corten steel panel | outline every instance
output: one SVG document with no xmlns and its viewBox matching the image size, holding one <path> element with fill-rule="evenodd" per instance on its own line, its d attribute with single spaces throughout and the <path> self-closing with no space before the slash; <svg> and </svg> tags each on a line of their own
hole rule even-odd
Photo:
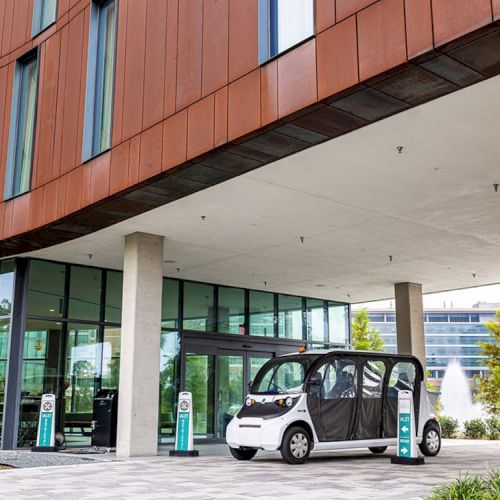
<svg viewBox="0 0 500 500">
<path fill-rule="evenodd" d="M 11 51 L 19 47 L 29 40 L 26 37 L 27 24 L 31 25 L 31 21 L 28 16 L 29 6 L 29 0 L 16 0 L 13 14 L 12 27 L 12 31 L 10 47 Z"/>
<path fill-rule="evenodd" d="M 228 139 L 232 140 L 244 135 L 260 127 L 260 111 L 261 107 L 260 94 L 260 70 L 258 69 L 251 73 L 237 80 L 229 85 L 228 111 Z"/>
<path fill-rule="evenodd" d="M 500 0 L 492 0 L 493 14 L 494 21 L 495 20 L 499 20 L 500 18 Z"/>
<path fill-rule="evenodd" d="M 141 134 L 140 149 L 139 172 L 139 180 L 141 181 L 161 172 L 162 142 L 163 123 L 160 123 L 145 131 Z"/>
<path fill-rule="evenodd" d="M 315 102 L 317 98 L 316 59 L 316 44 L 315 40 L 311 40 L 278 59 L 278 110 L 280 118 L 285 116 Z"/>
<path fill-rule="evenodd" d="M 12 234 L 18 234 L 27 231 L 28 227 L 29 219 L 30 203 L 31 193 L 26 193 L 25 195 L 19 196 L 13 200 L 13 209 L 11 230 Z"/>
<path fill-rule="evenodd" d="M 144 78 L 144 98 L 143 119 L 142 128 L 145 129 L 157 123 L 163 119 L 165 65 L 167 17 L 167 2 L 164 0 L 147 0 L 146 35 L 146 44 Z"/>
<path fill-rule="evenodd" d="M 434 40 L 437 47 L 487 24 L 492 21 L 492 7 L 491 0 L 432 0 L 432 6 L 434 26 Z"/>
<path fill-rule="evenodd" d="M 335 24 L 335 0 L 315 0 L 316 29 L 316 33 L 319 33 L 324 30 Z"/>
<path fill-rule="evenodd" d="M 60 42 L 60 33 L 56 33 L 43 44 L 40 70 L 39 75 L 38 106 L 37 116 L 43 117 L 43 125 L 41 120 L 37 120 L 37 130 L 35 138 L 35 144 L 36 166 L 34 165 L 33 187 L 37 187 L 49 182 L 52 178 L 52 170 L 54 146 L 54 139 L 56 123 L 56 118 L 59 72 Z"/>
<path fill-rule="evenodd" d="M 14 204 L 14 200 L 10 200 L 5 203 L 4 217 L 3 232 L 3 237 L 4 239 L 10 237 L 12 234 L 11 228 L 12 224 L 13 212 Z"/>
<path fill-rule="evenodd" d="M 406 31 L 408 58 L 411 59 L 428 51 L 432 50 L 433 46 L 432 14 L 431 5 L 431 0 L 405 0 L 405 11 Z"/>
<path fill-rule="evenodd" d="M 229 81 L 232 81 L 258 67 L 258 1 L 229 0 Z"/>
<path fill-rule="evenodd" d="M 179 1 L 178 26 L 178 47 L 177 70 L 176 110 L 179 110 L 191 104 L 200 99 L 201 95 L 202 55 L 202 38 L 203 4 L 202 0 L 191 0 L 187 2 L 185 1 Z"/>
<path fill-rule="evenodd" d="M 334 1 L 317 0 L 317 30 L 323 33 L 258 69 L 257 42 L 257 2 L 234 0 L 180 2 L 176 0 L 119 0 L 119 10 L 112 151 L 80 167 L 89 15 L 89 0 L 71 2 L 61 0 L 58 23 L 33 41 L 41 46 L 41 58 L 34 185 L 43 185 L 41 216 L 35 215 L 41 200 L 37 190 L 32 192 L 33 203 L 25 214 L 20 201 L 20 215 L 12 225 L 13 202 L 0 204 L 5 235 L 32 227 L 66 216 L 65 220 L 31 235 L 7 241 L 3 248 L 51 244 L 94 230 L 191 193 L 304 148 L 500 72 L 498 48 L 500 31 L 496 25 L 432 52 L 430 0 L 381 0 L 377 2 L 337 2 L 337 21 L 351 8 L 351 17 L 335 26 Z M 6 13 L 1 42 L 12 51 L 0 59 L 0 67 L 31 49 L 31 41 L 14 48 L 12 28 L 14 13 L 11 0 L 0 4 Z M 0 107 L 4 105 L 0 147 L 3 160 L 6 156 L 14 63 L 10 65 L 6 90 L 0 86 Z M 362 85 L 357 85 L 354 25 L 357 21 Z M 195 93 L 194 102 L 179 94 L 180 90 Z M 188 106 L 175 114 L 179 98 Z M 406 65 L 407 49 L 410 59 L 425 53 Z M 80 208 L 97 201 L 88 211 Z M 59 71 L 52 69 L 58 59 Z M 497 13 L 498 0 L 493 2 Z"/>
<path fill-rule="evenodd" d="M 127 1 L 127 31 L 123 99 L 122 124 L 122 140 L 125 140 L 139 133 L 142 129 L 144 68 L 145 62 L 146 18 L 146 1 Z"/>
<path fill-rule="evenodd" d="M 0 115 L 0 120 L 2 123 L 1 150 L 0 159 L 0 170 L 2 191 L 0 191 L 0 195 L 3 200 L 3 190 L 5 186 L 5 172 L 7 160 L 9 138 L 10 118 L 12 103 L 12 96 L 14 76 L 15 68 L 15 64 L 13 63 L 3 69 L 7 71 L 6 75 L 6 86 L 4 104 L 4 108 L 3 106 L 4 113 Z"/>
<path fill-rule="evenodd" d="M 359 82 L 356 20 L 353 16 L 324 31 L 317 36 L 317 60 L 318 82 L 318 98 L 321 99 L 328 97 Z"/>
<path fill-rule="evenodd" d="M 111 155 L 110 178 L 110 195 L 125 189 L 128 185 L 128 174 L 130 141 L 125 141 L 112 149 Z"/>
<path fill-rule="evenodd" d="M 4 55 L 11 51 L 11 40 L 13 20 L 14 10 L 14 0 L 4 0 L 5 4 L 4 18 L 3 21 L 2 46 L 1 54 Z"/>
<path fill-rule="evenodd" d="M 69 24 L 69 29 L 67 55 L 66 74 L 63 107 L 63 123 L 61 145 L 61 173 L 66 173 L 75 167 L 77 163 L 80 163 L 80 157 L 77 161 L 77 148 L 78 140 L 80 101 L 81 79 L 85 77 L 82 58 L 83 50 L 83 41 L 84 23 L 85 17 L 83 13 L 73 19 Z"/>
<path fill-rule="evenodd" d="M 355 13 L 360 11 L 371 4 L 372 4 L 378 0 L 336 0 L 336 18 L 337 22 Z"/>
<path fill-rule="evenodd" d="M 58 0 L 57 11 L 57 16 L 58 18 L 65 14 L 69 9 L 70 7 L 69 0 Z"/>
<path fill-rule="evenodd" d="M 228 89 L 226 85 L 215 93 L 215 105 L 214 128 L 214 147 L 217 147 L 227 142 L 228 138 Z"/>
<path fill-rule="evenodd" d="M 212 94 L 188 108 L 188 123 L 187 146 L 187 158 L 188 160 L 208 151 L 214 147 L 214 116 L 215 110 L 214 95 Z"/>
<path fill-rule="evenodd" d="M 229 11 L 228 0 L 203 0 L 203 45 L 202 58 L 204 62 L 202 65 L 202 96 L 206 96 L 227 84 L 228 80 L 228 29 Z"/>
<path fill-rule="evenodd" d="M 162 171 L 167 170 L 185 161 L 187 156 L 187 133 L 188 113 L 186 109 L 166 119 L 163 126 L 163 143 L 162 166 Z"/>
<path fill-rule="evenodd" d="M 4 238 L 5 237 L 4 232 L 4 220 L 6 205 L 5 203 L 0 203 L 0 238 Z"/>
<path fill-rule="evenodd" d="M 178 26 L 178 20 L 179 0 L 167 0 L 167 30 L 166 45 L 165 68 L 164 107 L 164 117 L 167 117 L 175 113 L 176 109 L 177 66 Z"/>
<path fill-rule="evenodd" d="M 120 0 L 118 7 L 117 29 L 116 40 L 115 80 L 114 85 L 114 100 L 113 115 L 112 138 L 111 143 L 113 147 L 122 142 L 122 130 L 123 104 L 125 81 L 125 62 L 126 52 L 127 32 L 128 0 Z"/>
<path fill-rule="evenodd" d="M 364 80 L 405 62 L 407 58 L 406 45 L 404 11 L 404 0 L 380 0 L 379 2 L 370 6 L 358 14 L 358 35 L 360 79 Z"/>
<path fill-rule="evenodd" d="M 3 39 L 4 25 L 6 18 L 6 9 L 7 3 L 6 1 L 2 1 L 1 3 L 0 1 L 0 57 L 3 56 L 3 42 L 2 44 Z M 0 223 L 3 227 L 3 219 L 0 213 Z M 1 233 L 1 228 L 0 230 L 0 235 Z"/>
<path fill-rule="evenodd" d="M 278 95 L 277 62 L 276 60 L 261 67 L 261 120 L 263 126 L 268 124 L 278 119 Z"/>
</svg>

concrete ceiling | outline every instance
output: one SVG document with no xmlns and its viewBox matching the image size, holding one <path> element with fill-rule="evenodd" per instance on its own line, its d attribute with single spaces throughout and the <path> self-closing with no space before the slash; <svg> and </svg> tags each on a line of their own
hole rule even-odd
<svg viewBox="0 0 500 500">
<path fill-rule="evenodd" d="M 164 274 L 169 276 L 355 302 L 392 297 L 394 283 L 408 281 L 423 283 L 425 293 L 500 282 L 500 190 L 496 194 L 493 185 L 500 182 L 500 77 L 495 77 L 327 142 L 106 229 L 60 245 L 28 254 L 45 258 L 121 269 L 124 235 L 136 231 L 166 235 Z"/>
</svg>

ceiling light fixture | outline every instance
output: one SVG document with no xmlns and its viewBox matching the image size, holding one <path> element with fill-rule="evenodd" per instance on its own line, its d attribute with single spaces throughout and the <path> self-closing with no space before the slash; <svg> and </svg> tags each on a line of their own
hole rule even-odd
<svg viewBox="0 0 500 500">
<path fill-rule="evenodd" d="M 495 192 L 499 192 L 498 191 L 499 184 L 498 183 L 494 183 L 493 185 Z"/>
</svg>

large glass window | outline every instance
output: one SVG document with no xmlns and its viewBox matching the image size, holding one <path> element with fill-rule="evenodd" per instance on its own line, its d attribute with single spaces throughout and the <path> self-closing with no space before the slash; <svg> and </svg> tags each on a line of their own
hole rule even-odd
<svg viewBox="0 0 500 500">
<path fill-rule="evenodd" d="M 43 261 L 31 260 L 29 267 L 28 302 L 28 316 L 58 317 L 62 317 L 63 313 L 64 290 L 65 286 L 66 270 L 66 266 L 64 265 Z"/>
<path fill-rule="evenodd" d="M 174 329 L 179 328 L 179 281 L 166 278 L 163 279 L 162 300 L 162 328 L 172 328 Z"/>
<path fill-rule="evenodd" d="M 220 286 L 218 289 L 218 326 L 217 331 L 223 333 L 228 333 L 237 334 L 244 333 L 245 323 L 245 291 L 242 289 Z"/>
<path fill-rule="evenodd" d="M 36 53 L 24 59 L 18 61 L 16 67 L 10 126 L 9 151 L 7 163 L 6 178 L 4 196 L 8 198 L 27 192 L 30 188 L 36 113 L 37 99 L 38 58 Z"/>
<path fill-rule="evenodd" d="M 103 345 L 102 350 L 102 372 L 101 376 L 102 380 L 102 388 L 113 389 L 118 388 L 119 380 L 120 352 L 120 337 L 121 331 L 120 327 L 114 326 L 105 326 L 104 329 Z"/>
<path fill-rule="evenodd" d="M 123 273 L 115 271 L 107 271 L 106 282 L 105 312 L 105 321 L 109 323 L 121 323 L 122 303 Z"/>
<path fill-rule="evenodd" d="M 274 326 L 275 322 L 274 305 L 274 294 L 268 292 L 250 291 L 249 294 L 249 307 L 250 335 L 254 335 L 272 337 L 274 336 Z"/>
<path fill-rule="evenodd" d="M 37 35 L 48 27 L 56 21 L 57 0 L 34 0 L 33 10 L 32 31 L 32 35 L 33 37 Z"/>
<path fill-rule="evenodd" d="M 329 301 L 328 307 L 329 341 L 332 343 L 345 345 L 348 341 L 349 323 L 349 313 L 348 306 L 344 304 L 340 304 Z"/>
<path fill-rule="evenodd" d="M 300 297 L 285 295 L 278 295 L 278 336 L 281 338 L 285 338 L 301 340 L 303 337 L 303 323 L 302 302 L 302 298 Z"/>
<path fill-rule="evenodd" d="M 96 1 L 92 3 L 89 43 L 87 82 L 85 123 L 84 130 L 83 159 L 86 160 L 108 149 L 111 144 L 111 134 L 113 99 L 114 75 L 116 35 L 116 0 L 105 0 L 103 1 Z"/>
<path fill-rule="evenodd" d="M 201 283 L 184 282 L 184 293 L 183 328 L 189 330 L 213 332 L 215 328 L 214 290 L 214 286 Z"/>
<path fill-rule="evenodd" d="M 314 34 L 314 0 L 259 0 L 259 57 L 260 63 L 262 63 L 308 38 Z"/>
<path fill-rule="evenodd" d="M 307 299 L 306 302 L 307 340 L 314 342 L 325 342 L 325 320 L 324 301 L 317 299 Z"/>
<path fill-rule="evenodd" d="M 80 319 L 98 321 L 100 320 L 101 290 L 102 272 L 100 269 L 77 266 L 71 266 L 68 317 L 75 319 Z"/>
</svg>

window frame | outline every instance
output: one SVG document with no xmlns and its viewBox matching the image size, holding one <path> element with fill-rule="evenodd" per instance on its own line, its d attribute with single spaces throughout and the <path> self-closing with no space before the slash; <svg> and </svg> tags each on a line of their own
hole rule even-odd
<svg viewBox="0 0 500 500">
<path fill-rule="evenodd" d="M 40 67 L 40 55 L 39 46 L 16 60 L 13 82 L 9 132 L 8 151 L 4 181 L 5 179 L 3 198 L 5 200 L 9 200 L 27 193 L 31 191 L 34 154 L 34 148 L 36 137 L 36 130 L 38 106 L 39 81 Z M 20 112 L 22 107 L 20 100 L 22 95 L 23 75 L 23 70 L 32 60 L 36 60 L 36 78 L 34 110 L 32 139 L 30 147 L 31 151 L 30 168 L 28 183 L 26 190 L 15 192 L 15 185 L 17 161 L 17 156 L 19 129 Z"/>
<path fill-rule="evenodd" d="M 32 33 L 31 31 L 32 38 L 35 38 L 46 30 L 51 26 L 56 23 L 57 19 L 58 4 L 58 0 L 53 0 L 55 3 L 54 16 L 48 24 L 42 27 L 42 21 L 44 8 L 47 4 L 47 0 L 34 0 L 33 4 L 32 27 Z"/>
<path fill-rule="evenodd" d="M 84 120 L 82 150 L 82 162 L 86 162 L 110 150 L 112 146 L 113 114 L 114 106 L 116 71 L 117 39 L 119 8 L 119 0 L 92 0 L 91 3 L 88 46 Z M 100 43 L 99 36 L 99 30 L 101 10 L 112 3 L 115 3 L 115 14 L 114 27 L 115 33 L 113 63 L 113 79 L 110 98 L 111 99 L 110 136 L 109 144 L 105 148 L 96 150 L 95 146 L 96 138 L 96 128 L 98 89 L 99 82 L 97 81 L 98 67 L 99 63 L 98 59 Z M 102 96 L 100 96 L 98 101 L 102 104 Z M 102 123 L 102 114 L 100 117 L 99 123 Z"/>
</svg>

